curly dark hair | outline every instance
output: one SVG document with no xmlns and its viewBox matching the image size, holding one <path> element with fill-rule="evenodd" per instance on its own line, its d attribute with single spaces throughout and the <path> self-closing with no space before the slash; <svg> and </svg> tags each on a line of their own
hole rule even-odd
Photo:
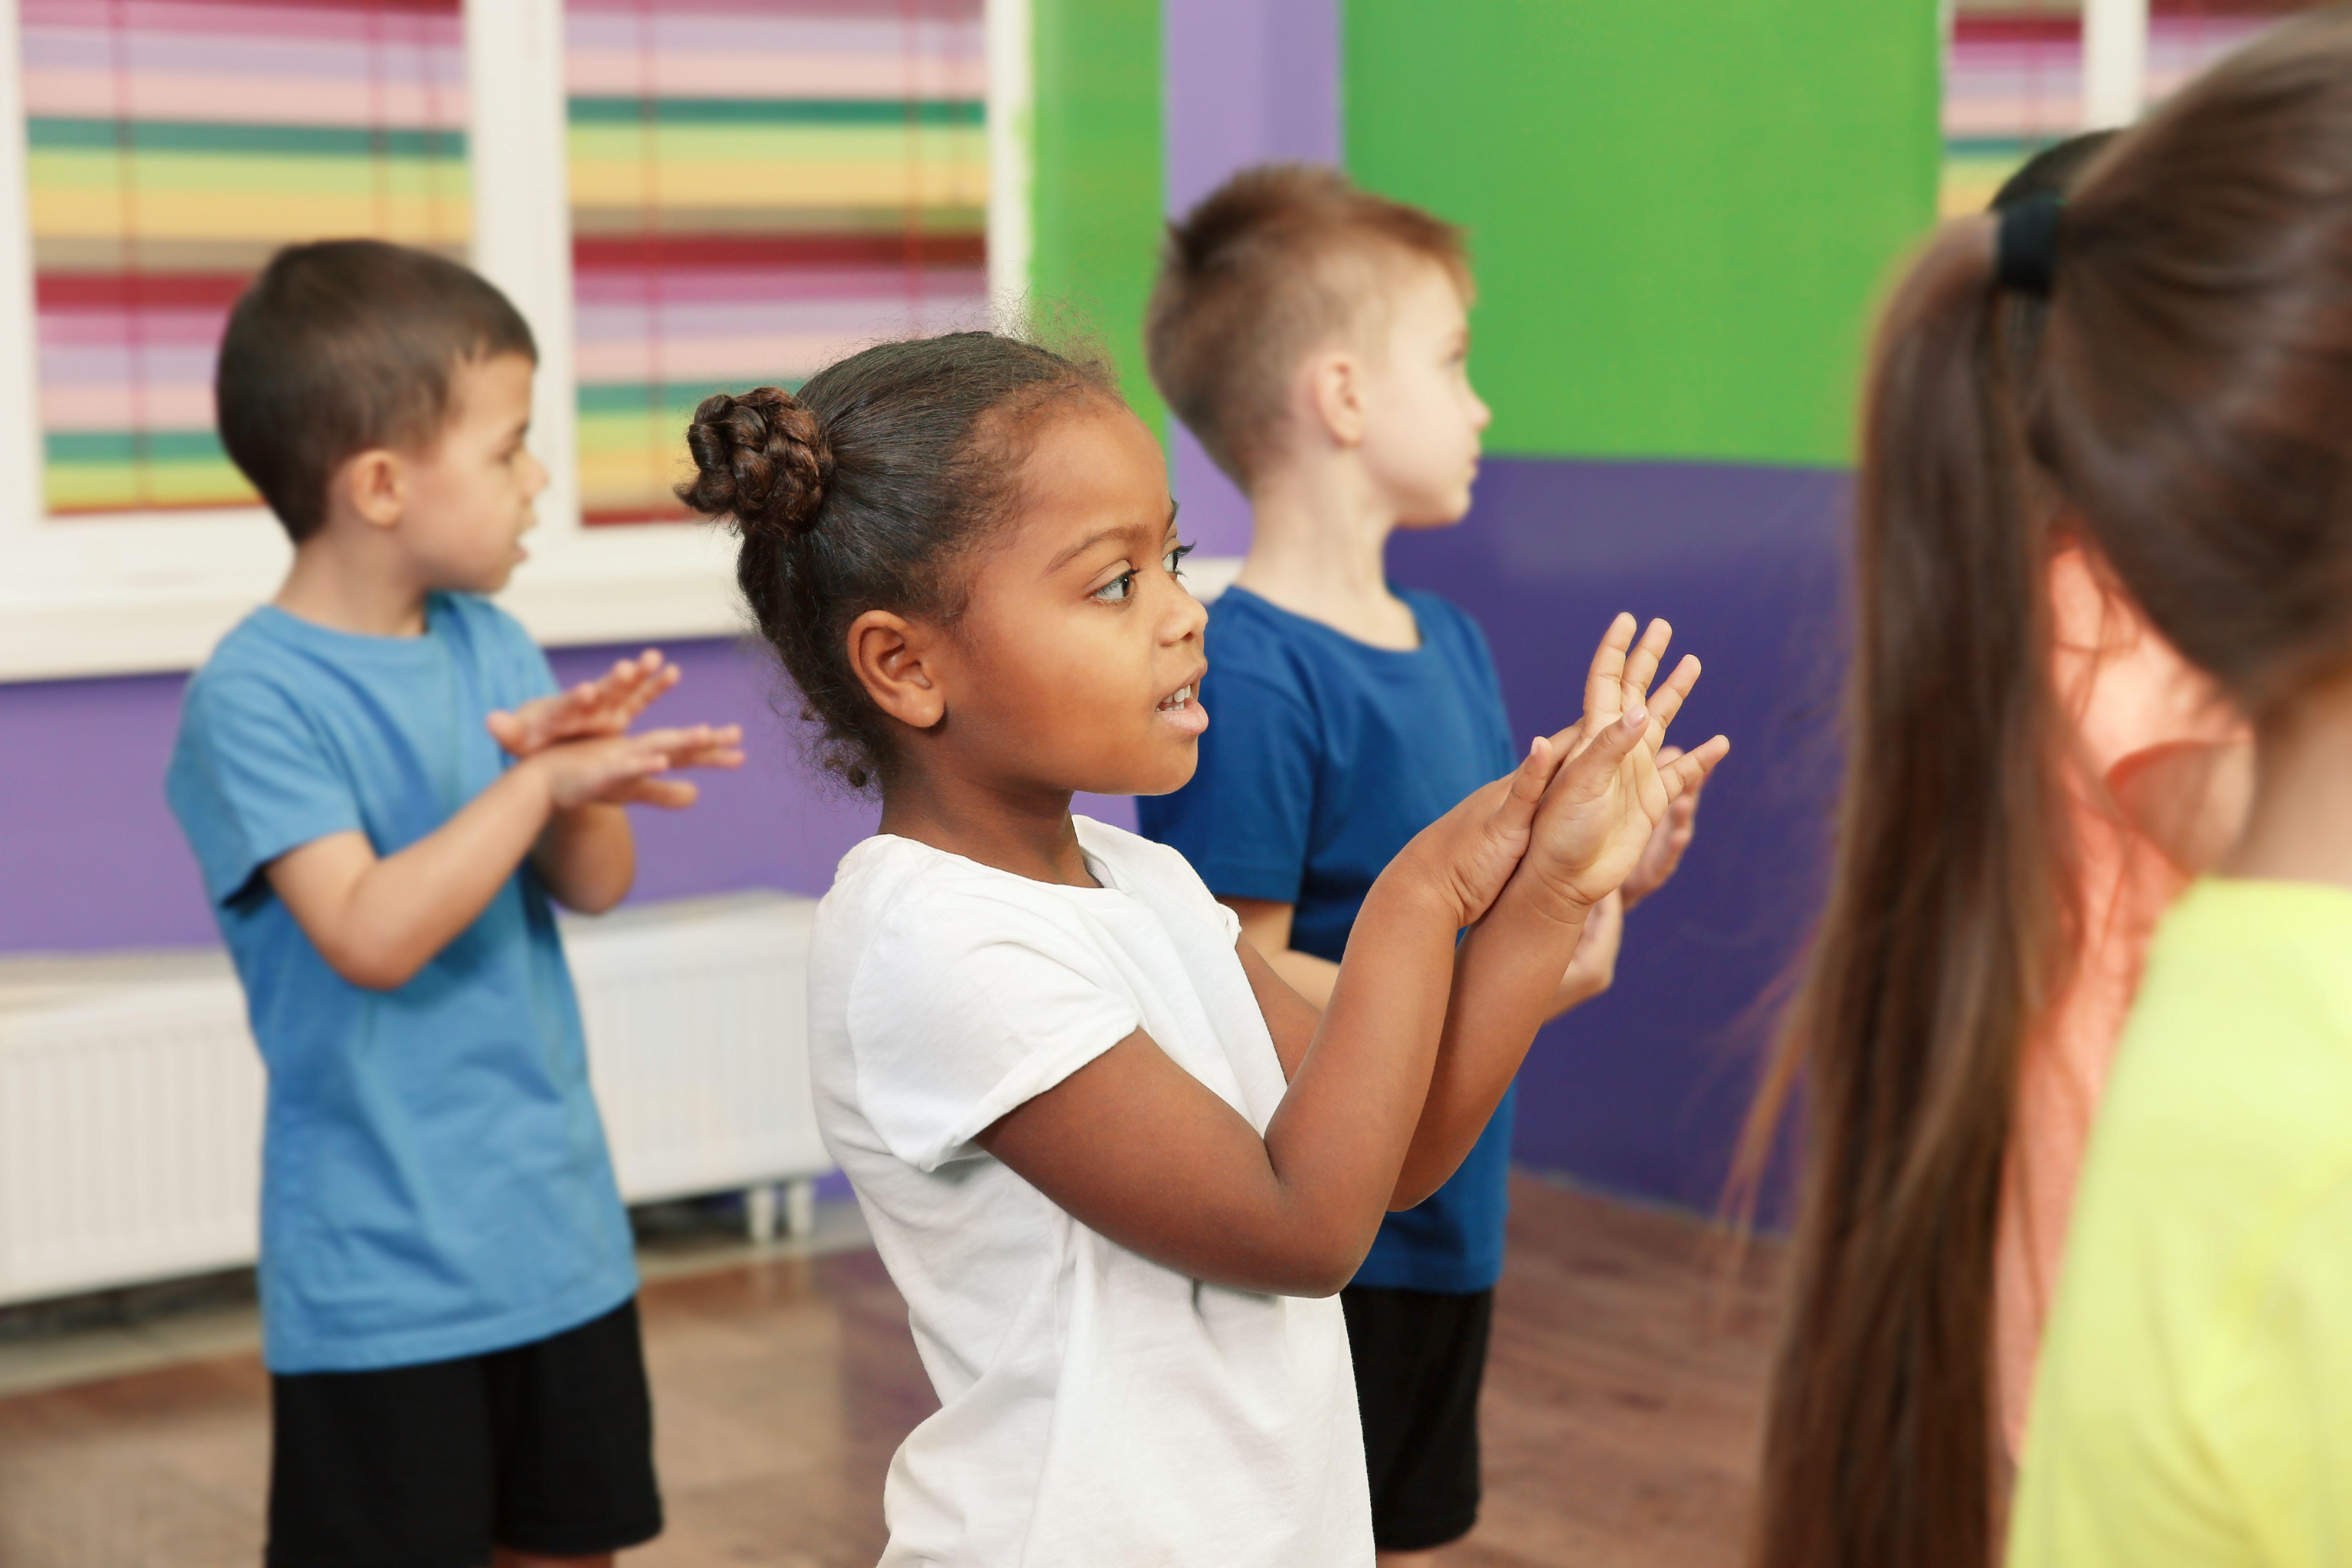
<svg viewBox="0 0 2352 1568">
<path fill-rule="evenodd" d="M 963 609 L 971 550 L 1013 511 L 1020 466 L 1049 409 L 1074 399 L 1119 400 L 1107 369 L 1004 334 L 971 331 L 877 344 L 818 372 L 795 395 L 772 386 L 705 399 L 686 433 L 698 472 L 676 491 L 695 510 L 731 520 L 740 539 L 737 580 L 761 630 L 802 697 L 817 761 L 860 791 L 886 783 L 894 763 L 888 724 L 849 664 L 845 634 L 857 616 L 872 609 L 950 621 Z"/>
</svg>

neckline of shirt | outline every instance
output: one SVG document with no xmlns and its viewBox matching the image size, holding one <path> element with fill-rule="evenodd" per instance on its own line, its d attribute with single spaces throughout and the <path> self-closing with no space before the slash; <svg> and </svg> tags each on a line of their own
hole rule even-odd
<svg viewBox="0 0 2352 1568">
<path fill-rule="evenodd" d="M 306 642 L 318 648 L 331 650 L 339 655 L 400 660 L 436 656 L 451 615 L 443 595 L 436 593 L 427 595 L 424 630 L 412 637 L 354 632 L 322 625 L 295 615 L 274 604 L 263 604 L 254 614 L 254 618 L 283 640 Z"/>
<path fill-rule="evenodd" d="M 1238 595 L 1276 616 L 1299 624 L 1357 652 L 1398 660 L 1418 659 L 1433 652 L 1434 640 L 1421 610 L 1405 593 L 1391 584 L 1390 588 L 1412 614 L 1420 642 L 1412 649 L 1392 648 L 1363 640 L 1316 618 L 1290 610 L 1238 584 L 1227 587 L 1220 600 Z"/>
<path fill-rule="evenodd" d="M 1088 829 L 1100 826 L 1092 819 L 1073 813 L 1072 822 L 1087 826 L 1076 828 L 1086 866 L 1100 885 L 1091 888 L 1030 878 L 903 836 L 878 832 L 864 842 L 908 846 L 928 858 L 949 862 L 992 878 L 1005 879 L 1023 887 L 1072 896 L 1087 901 L 1115 900 L 1121 903 L 1132 902 L 1134 897 L 1121 883 L 1104 858 L 1086 843 Z"/>
</svg>

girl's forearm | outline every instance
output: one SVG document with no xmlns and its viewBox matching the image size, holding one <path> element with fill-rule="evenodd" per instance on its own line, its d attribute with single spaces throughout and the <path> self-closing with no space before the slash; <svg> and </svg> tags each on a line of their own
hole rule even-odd
<svg viewBox="0 0 2352 1568">
<path fill-rule="evenodd" d="M 1266 1132 L 1265 1148 L 1296 1230 L 1327 1237 L 1351 1272 L 1378 1229 L 1427 1094 L 1447 1013 L 1458 911 L 1402 863 L 1383 873 L 1363 902 L 1320 1025 Z"/>
<path fill-rule="evenodd" d="M 1516 883 L 1462 942 L 1455 956 L 1451 1000 L 1421 1115 L 1390 1200 L 1391 1209 L 1408 1208 L 1424 1200 L 1459 1167 L 1493 1116 L 1540 1026 L 1557 1012 L 1562 981 L 1584 929 L 1583 912 L 1557 909 L 1537 910 L 1515 896 Z"/>
</svg>

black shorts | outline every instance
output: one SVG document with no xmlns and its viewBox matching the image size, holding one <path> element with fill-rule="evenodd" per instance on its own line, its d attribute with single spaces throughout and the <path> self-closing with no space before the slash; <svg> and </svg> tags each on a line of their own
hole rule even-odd
<svg viewBox="0 0 2352 1568">
<path fill-rule="evenodd" d="M 1489 1342 L 1493 1303 L 1492 1289 L 1460 1295 L 1350 1285 L 1342 1293 L 1366 1447 L 1375 1542 L 1381 1551 L 1429 1550 L 1465 1537 L 1475 1523 L 1481 1495 L 1477 1405 Z"/>
<path fill-rule="evenodd" d="M 651 1414 L 635 1300 L 586 1324 L 528 1344 L 478 1356 L 373 1371 L 314 1373 L 272 1377 L 273 1452 L 267 1563 L 273 1568 L 467 1568 L 490 1563 L 496 1546 L 549 1555 L 596 1555 L 644 1543 L 660 1532 L 662 1518 L 651 1455 Z"/>
</svg>

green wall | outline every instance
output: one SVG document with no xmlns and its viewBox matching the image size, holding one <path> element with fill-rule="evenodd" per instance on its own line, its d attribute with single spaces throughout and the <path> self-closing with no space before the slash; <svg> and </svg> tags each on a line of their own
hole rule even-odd
<svg viewBox="0 0 2352 1568">
<path fill-rule="evenodd" d="M 1122 391 L 1149 424 L 1164 431 L 1164 410 L 1150 381 L 1142 353 L 1142 322 L 1163 221 L 1161 30 L 1159 0 L 1035 0 L 1033 16 L 1034 121 L 1033 304 L 1048 337 L 1075 330 L 1108 353 L 1119 370 Z"/>
<path fill-rule="evenodd" d="M 1473 373 L 1496 413 L 1491 449 L 1529 455 L 1843 464 L 1851 455 L 1853 398 L 1868 319 L 1895 262 L 1934 220 L 1937 163 L 1938 35 L 1935 0 L 1346 0 L 1343 72 L 1348 165 L 1360 182 L 1468 226 L 1479 282 Z"/>
</svg>

